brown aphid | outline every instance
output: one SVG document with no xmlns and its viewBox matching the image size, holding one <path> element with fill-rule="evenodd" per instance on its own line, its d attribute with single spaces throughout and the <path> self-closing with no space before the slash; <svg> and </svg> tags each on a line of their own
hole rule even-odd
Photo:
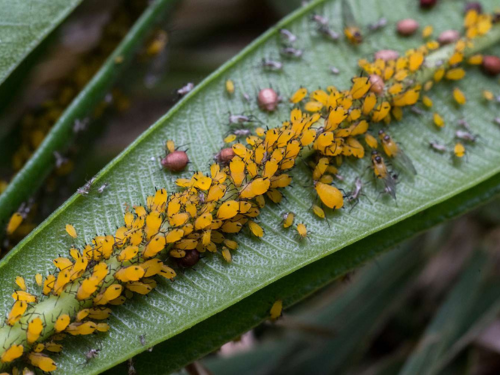
<svg viewBox="0 0 500 375">
<path fill-rule="evenodd" d="M 374 58 L 376 60 L 382 60 L 387 61 L 394 60 L 398 59 L 399 55 L 398 51 L 387 49 L 385 50 L 380 50 L 376 52 L 375 51 Z"/>
<path fill-rule="evenodd" d="M 495 76 L 499 74 L 500 74 L 500 58 L 496 56 L 490 55 L 488 55 L 483 57 L 482 68 L 484 72 L 490 75 Z"/>
<path fill-rule="evenodd" d="M 224 148 L 215 156 L 215 160 L 222 164 L 227 164 L 232 160 L 235 155 L 234 150 L 230 147 L 226 148 Z"/>
<path fill-rule="evenodd" d="M 419 23 L 416 21 L 412 19 L 403 19 L 397 23 L 397 31 L 400 35 L 405 36 L 409 36 L 415 33 L 419 27 Z"/>
<path fill-rule="evenodd" d="M 173 172 L 179 172 L 185 169 L 185 168 L 189 162 L 189 159 L 187 155 L 184 151 L 175 150 L 175 151 L 168 154 L 161 160 L 162 167 L 166 169 Z"/>
<path fill-rule="evenodd" d="M 181 258 L 177 258 L 176 261 L 179 266 L 184 268 L 188 268 L 192 267 L 196 264 L 197 264 L 200 259 L 200 253 L 196 250 L 188 250 L 190 251 L 186 251 L 186 253 L 185 257 Z"/>
<path fill-rule="evenodd" d="M 258 104 L 261 109 L 268 112 L 272 112 L 276 110 L 279 102 L 279 97 L 276 91 L 271 88 L 266 88 L 259 91 L 257 99 L 258 99 Z"/>
<path fill-rule="evenodd" d="M 438 38 L 438 42 L 442 45 L 450 44 L 456 42 L 460 37 L 460 33 L 456 30 L 445 30 L 440 34 Z"/>
<path fill-rule="evenodd" d="M 438 0 L 420 0 L 420 7 L 423 8 L 430 8 L 436 5 L 437 1 Z"/>
<path fill-rule="evenodd" d="M 378 95 L 382 93 L 384 90 L 385 85 L 383 80 L 380 76 L 375 74 L 370 74 L 369 79 L 371 84 L 370 91 L 371 91 Z"/>
</svg>

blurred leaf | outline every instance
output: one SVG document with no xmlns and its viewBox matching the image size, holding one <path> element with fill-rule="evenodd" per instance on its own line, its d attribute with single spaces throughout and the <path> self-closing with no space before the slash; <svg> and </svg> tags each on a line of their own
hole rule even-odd
<svg viewBox="0 0 500 375">
<path fill-rule="evenodd" d="M 495 108 L 479 103 L 482 88 L 494 90 L 497 83 L 472 69 L 459 85 L 470 100 L 465 108 L 455 108 L 448 90 L 434 92 L 434 103 L 450 125 L 463 115 L 484 141 L 468 148 L 469 160 L 458 166 L 429 150 L 424 141 L 431 139 L 446 143 L 453 139 L 454 129 L 451 125 L 438 131 L 431 124 L 431 117 L 408 113 L 402 123 L 391 128 L 391 133 L 404 147 L 419 173 L 413 181 L 401 176 L 397 204 L 386 197 L 376 200 L 379 193 L 374 187 L 366 187 L 366 193 L 374 203 L 363 200 L 351 211 L 328 213 L 329 224 L 316 218 L 310 211 L 313 195 L 311 186 L 297 184 L 286 192 L 287 201 L 279 207 L 267 205 L 260 218 L 267 235 L 261 240 L 240 236 L 240 246 L 230 265 L 215 256 L 207 256 L 195 268 L 177 277 L 175 283 L 159 282 L 158 287 L 147 297 L 138 297 L 114 310 L 110 323 L 113 328 L 109 334 L 102 336 L 102 352 L 86 369 L 87 374 L 96 373 L 143 351 L 150 346 L 172 338 L 152 352 L 146 372 L 152 374 L 170 371 L 217 348 L 225 340 L 233 338 L 259 323 L 266 315 L 275 299 L 288 297 L 287 306 L 312 292 L 339 275 L 409 236 L 477 204 L 497 193 L 500 167 L 500 131 L 491 124 Z M 395 2 L 391 0 L 352 0 L 353 13 L 359 24 L 365 25 L 385 16 L 390 24 L 385 30 L 366 37 L 366 41 L 357 48 L 342 42 L 333 43 L 318 36 L 309 20 L 312 12 L 328 16 L 332 25 L 341 25 L 339 1 L 315 2 L 299 10 L 265 34 L 197 87 L 102 171 L 95 184 L 111 183 L 102 197 L 94 191 L 86 197 L 74 196 L 38 228 L 0 264 L 0 273 L 10 281 L 19 273 L 30 279 L 38 272 L 51 268 L 51 260 L 74 244 L 63 230 L 67 223 L 74 224 L 79 234 L 77 245 L 90 240 L 97 233 L 113 233 L 122 222 L 124 204 L 142 203 L 159 186 L 175 191 L 177 177 L 162 171 L 157 160 L 168 138 L 188 148 L 192 168 L 206 172 L 210 161 L 222 145 L 223 136 L 227 133 L 227 113 L 252 113 L 271 126 L 289 117 L 290 105 L 284 104 L 273 114 L 259 113 L 255 100 L 249 103 L 241 99 L 243 92 L 255 97 L 259 89 L 271 85 L 287 97 L 301 85 L 311 89 L 331 83 L 339 87 L 348 87 L 352 76 L 358 73 L 356 59 L 370 55 L 380 47 L 395 46 L 401 51 L 418 45 L 421 41 L 398 37 L 393 30 L 395 22 L 409 14 L 423 24 L 434 24 L 437 32 L 462 25 L 462 3 L 442 2 L 438 12 L 419 12 L 417 3 Z M 263 57 L 275 57 L 281 44 L 276 31 L 281 27 L 287 28 L 300 37 L 300 46 L 305 48 L 304 61 L 286 61 L 284 73 L 263 73 L 257 66 Z M 63 355 L 58 360 L 62 372 L 73 373 L 78 371 L 85 349 L 95 344 L 91 337 L 68 341 Z M 294 211 L 312 232 L 308 240 L 299 242 L 293 230 L 285 231 L 281 225 L 281 212 Z M 353 180 L 365 171 L 366 161 L 348 164 L 340 170 L 346 181 L 345 188 L 350 190 Z M 224 93 L 224 81 L 229 78 L 235 81 L 237 91 L 232 99 Z M 1 285 L 3 308 L 10 306 L 10 285 Z M 304 167 L 295 172 L 296 181 L 309 181 Z M 333 63 L 343 73 L 333 77 L 328 70 Z M 334 258 L 327 256 L 352 244 Z M 145 334 L 146 345 L 141 346 L 138 338 Z M 495 2 L 491 0 L 482 5 L 492 8 Z M 312 273 L 328 264 L 322 272 Z"/>
<path fill-rule="evenodd" d="M 215 361 L 207 361 L 207 366 L 217 375 L 244 374 L 302 374 L 306 373 L 323 374 L 340 373 L 341 369 L 346 367 L 356 354 L 359 354 L 370 341 L 370 337 L 376 330 L 381 328 L 389 314 L 403 302 L 409 286 L 424 264 L 424 252 L 422 247 L 410 246 L 406 245 L 383 256 L 364 270 L 338 294 L 332 295 L 333 301 L 316 312 L 309 307 L 304 312 L 284 317 L 285 321 L 292 319 L 291 324 L 317 327 L 327 332 L 334 331 L 334 337 L 330 338 L 317 334 L 312 334 L 299 330 L 288 329 L 284 337 L 279 337 L 275 346 L 264 344 L 265 350 L 261 350 L 259 345 L 256 350 L 228 359 L 220 358 Z M 283 329 L 287 330 L 287 324 Z"/>
<path fill-rule="evenodd" d="M 486 273 L 485 269 L 487 265 L 488 257 L 483 251 L 477 250 L 467 267 L 456 284 L 450 292 L 431 322 L 403 368 L 400 372 L 401 375 L 426 374 L 432 375 L 438 373 L 437 366 L 442 356 L 451 346 L 455 341 L 457 332 L 464 324 L 468 316 L 474 308 L 478 300 L 481 282 Z"/>
<path fill-rule="evenodd" d="M 82 0 L 62 0 L 20 1 L 0 0 L 0 8 L 3 10 L 0 13 L 0 43 L 3 45 L 0 49 L 0 84 L 2 84 L 7 78 L 21 63 L 47 36 L 54 29 L 80 4 Z"/>
</svg>

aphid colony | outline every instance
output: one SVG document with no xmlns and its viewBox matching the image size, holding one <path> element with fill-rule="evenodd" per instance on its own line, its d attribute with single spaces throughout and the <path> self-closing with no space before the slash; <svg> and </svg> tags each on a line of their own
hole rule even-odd
<svg viewBox="0 0 500 375">
<path fill-rule="evenodd" d="M 231 141 L 232 145 L 218 153 L 207 175 L 197 171 L 189 178 L 178 178 L 175 183 L 182 189 L 169 195 L 164 188 L 147 198 L 145 206 L 136 206 L 124 213 L 124 224 L 113 234 L 97 236 L 81 248 L 75 245 L 69 250 L 69 257 L 54 258 L 55 272 L 46 276 L 36 275 L 35 282 L 42 292 L 28 291 L 23 277 L 16 278 L 17 289 L 12 295 L 14 303 L 0 331 L 0 361 L 3 369 L 13 364 L 18 372 L 26 366 L 32 366 L 48 372 L 56 369 L 56 365 L 49 355 L 62 351 L 61 340 L 66 336 L 84 335 L 108 331 L 110 327 L 104 321 L 110 316 L 112 306 L 122 304 L 136 293 L 143 295 L 150 293 L 157 284 L 155 277 L 174 278 L 176 273 L 173 267 L 191 267 L 197 264 L 202 254 L 217 254 L 229 263 L 238 245 L 233 236 L 247 229 L 254 237 L 261 238 L 265 232 L 256 220 L 268 200 L 277 204 L 283 199 L 282 190 L 292 183 L 291 171 L 300 158 L 312 157 L 314 187 L 320 202 L 312 208 L 318 217 L 325 217 L 324 208 L 335 210 L 344 207 L 344 198 L 355 203 L 361 194 L 362 182 L 357 180 L 354 190 L 345 196 L 333 183 L 339 165 L 344 158 L 362 159 L 369 150 L 374 176 L 384 182 L 384 192 L 396 197 L 396 178 L 387 166 L 384 157 L 400 161 L 409 170 L 415 172 L 411 163 L 387 132 L 381 128 L 375 135 L 370 133 L 372 124 L 389 124 L 392 118 L 399 120 L 403 117 L 403 107 L 412 106 L 420 100 L 420 93 L 442 79 L 459 80 L 466 74 L 460 65 L 473 46 L 473 38 L 488 33 L 492 25 L 491 18 L 476 16 L 477 22 L 471 22 L 469 13 L 466 18 L 466 38 L 457 41 L 445 61 L 435 66 L 425 66 L 426 58 L 438 45 L 431 43 L 392 59 L 377 59 L 373 62 L 359 61 L 364 74 L 353 78 L 350 89 L 341 91 L 333 87 L 312 92 L 302 109 L 293 108 L 288 119 L 276 128 L 256 130 L 256 134 L 247 134 L 244 142 Z M 292 103 L 299 105 L 308 97 L 308 91 L 301 87 L 291 98 Z M 294 226 L 295 215 L 290 212 L 283 216 L 283 228 Z M 270 313 L 275 320 L 281 313 L 282 303 L 278 300 Z M 68 223 L 65 232 L 74 239 L 78 239 L 77 228 Z M 307 236 L 307 227 L 300 223 L 295 226 L 300 239 Z M 173 142 L 168 142 L 168 156 L 176 152 Z M 466 150 L 457 146 L 454 152 L 460 157 Z M 428 81 L 421 81 L 428 69 L 432 73 Z"/>
</svg>

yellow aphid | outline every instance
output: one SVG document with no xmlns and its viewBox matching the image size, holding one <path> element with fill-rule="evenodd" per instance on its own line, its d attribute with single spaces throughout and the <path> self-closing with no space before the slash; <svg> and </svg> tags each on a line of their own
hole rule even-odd
<svg viewBox="0 0 500 375">
<path fill-rule="evenodd" d="M 270 310 L 270 319 L 273 321 L 277 320 L 282 314 L 283 304 L 282 300 L 276 300 L 273 304 Z"/>
<path fill-rule="evenodd" d="M 305 103 L 304 109 L 308 112 L 316 112 L 320 111 L 323 107 L 323 104 L 319 102 L 312 101 Z"/>
<path fill-rule="evenodd" d="M 44 350 L 45 349 L 45 345 L 40 343 L 36 345 L 33 349 L 34 352 L 37 353 L 38 353 Z"/>
<path fill-rule="evenodd" d="M 28 323 L 27 334 L 27 343 L 30 345 L 37 341 L 43 329 L 44 328 L 43 323 L 39 316 L 37 317 Z"/>
<path fill-rule="evenodd" d="M 127 261 L 133 258 L 138 254 L 139 248 L 136 246 L 129 246 L 120 252 L 121 253 L 117 256 L 117 260 L 121 262 Z"/>
<path fill-rule="evenodd" d="M 225 87 L 227 92 L 230 94 L 234 94 L 235 90 L 235 86 L 233 81 L 228 79 L 225 83 Z"/>
<path fill-rule="evenodd" d="M 226 143 L 230 143 L 234 141 L 235 139 L 236 141 L 237 136 L 235 134 L 232 134 L 228 135 L 225 139 L 224 137 L 224 142 Z"/>
<path fill-rule="evenodd" d="M 324 210 L 320 207 L 316 205 L 314 205 L 313 204 L 312 209 L 315 215 L 323 219 L 325 218 L 325 214 Z"/>
<path fill-rule="evenodd" d="M 465 70 L 461 68 L 455 68 L 447 71 L 445 75 L 446 79 L 451 80 L 458 80 L 462 79 L 465 75 Z"/>
<path fill-rule="evenodd" d="M 82 309 L 77 313 L 76 318 L 75 316 L 76 321 L 81 321 L 86 318 L 89 314 L 89 309 Z"/>
<path fill-rule="evenodd" d="M 11 326 L 21 319 L 21 318 L 26 311 L 27 307 L 27 302 L 23 301 L 16 301 L 13 306 L 10 312 L 9 313 L 6 323 Z"/>
<path fill-rule="evenodd" d="M 224 203 L 220 206 L 218 211 L 217 213 L 217 217 L 222 220 L 225 220 L 230 219 L 237 215 L 239 212 L 239 202 L 237 201 L 232 200 Z"/>
<path fill-rule="evenodd" d="M 45 295 L 48 295 L 51 291 L 53 288 L 55 281 L 55 276 L 53 275 L 48 275 L 45 280 L 43 285 L 43 289 L 42 293 Z"/>
<path fill-rule="evenodd" d="M 77 238 L 77 234 L 76 230 L 73 225 L 69 224 L 67 224 L 65 228 L 67 233 L 73 238 Z"/>
<path fill-rule="evenodd" d="M 256 196 L 265 194 L 269 189 L 271 181 L 267 178 L 257 178 L 247 185 L 243 189 L 240 194 L 240 198 L 245 199 L 250 199 Z"/>
<path fill-rule="evenodd" d="M 171 268 L 163 264 L 162 269 L 159 274 L 164 277 L 168 279 L 172 280 L 176 275 L 175 271 Z"/>
<path fill-rule="evenodd" d="M 248 221 L 249 228 L 253 235 L 260 238 L 263 237 L 264 233 L 264 231 L 262 227 L 253 221 L 249 220 L 251 221 Z"/>
<path fill-rule="evenodd" d="M 425 107 L 430 108 L 433 106 L 433 102 L 432 99 L 425 95 L 422 98 L 422 103 L 423 103 Z"/>
<path fill-rule="evenodd" d="M 78 322 L 72 323 L 66 328 L 65 332 L 66 332 L 72 335 L 88 335 L 94 333 L 97 327 L 97 324 L 91 321 L 88 321 L 84 323 L 80 323 Z"/>
<path fill-rule="evenodd" d="M 378 143 L 377 139 L 373 136 L 369 134 L 366 134 L 365 136 L 365 140 L 367 144 L 370 148 L 375 149 L 378 147 Z"/>
<path fill-rule="evenodd" d="M 433 121 L 435 125 L 441 128 L 444 127 L 445 123 L 443 118 L 437 113 L 434 113 L 433 116 Z"/>
<path fill-rule="evenodd" d="M 180 229 L 174 229 L 170 231 L 169 231 L 166 236 L 166 243 L 173 243 L 181 239 L 184 235 L 184 230 Z"/>
<path fill-rule="evenodd" d="M 145 232 L 147 241 L 148 240 L 155 234 L 158 233 L 159 230 L 162 223 L 162 218 L 160 213 L 155 211 L 153 211 L 148 214 L 146 218 L 146 225 Z"/>
<path fill-rule="evenodd" d="M 306 238 L 307 236 L 307 227 L 305 226 L 306 225 L 301 223 L 297 225 L 297 231 L 300 237 L 302 238 Z"/>
<path fill-rule="evenodd" d="M 465 150 L 466 152 L 464 145 L 460 143 L 457 143 L 454 147 L 454 155 L 459 158 L 462 158 L 465 154 Z"/>
<path fill-rule="evenodd" d="M 166 189 L 160 189 L 156 191 L 153 201 L 152 209 L 158 211 L 162 211 L 165 209 L 168 197 L 168 195 Z"/>
<path fill-rule="evenodd" d="M 36 283 L 39 287 L 42 286 L 43 280 L 43 278 L 41 274 L 39 273 L 38 272 L 35 276 L 35 281 Z"/>
<path fill-rule="evenodd" d="M 424 57 L 423 53 L 419 52 L 415 52 L 409 56 L 409 67 L 410 71 L 414 72 L 419 69 L 424 61 Z"/>
<path fill-rule="evenodd" d="M 133 281 L 137 281 L 139 280 L 144 276 L 145 272 L 141 267 L 137 266 L 130 266 L 128 267 L 122 268 L 118 271 L 115 274 L 115 278 L 123 282 Z"/>
<path fill-rule="evenodd" d="M 23 291 L 16 291 L 12 294 L 12 298 L 17 301 L 24 301 L 28 303 L 36 302 L 37 300 L 37 298 L 33 295 L 27 292 Z"/>
<path fill-rule="evenodd" d="M 235 241 L 227 239 L 224 239 L 224 245 L 230 249 L 232 250 L 236 250 L 238 247 L 238 243 Z"/>
<path fill-rule="evenodd" d="M 204 214 L 198 217 L 195 221 L 194 225 L 196 230 L 199 230 L 204 229 L 211 225 L 213 218 L 211 214 L 209 213 L 204 213 Z"/>
<path fill-rule="evenodd" d="M 66 269 L 64 270 L 59 272 L 58 276 L 54 285 L 54 292 L 56 295 L 60 295 L 64 290 L 66 285 L 71 281 L 71 274 L 70 269 Z"/>
<path fill-rule="evenodd" d="M 18 285 L 21 290 L 26 291 L 26 284 L 24 278 L 20 276 L 17 276 L 15 279 L 15 283 Z"/>
<path fill-rule="evenodd" d="M 134 210 L 137 216 L 140 217 L 144 217 L 148 214 L 147 213 L 146 209 L 142 206 L 134 206 Z"/>
<path fill-rule="evenodd" d="M 366 115 L 370 113 L 373 109 L 375 106 L 377 102 L 377 96 L 374 94 L 376 93 L 370 92 L 366 97 L 363 103 L 362 110 L 363 114 Z"/>
<path fill-rule="evenodd" d="M 191 250 L 195 249 L 198 244 L 198 240 L 194 239 L 182 239 L 175 244 L 175 248 L 177 249 L 186 250 Z"/>
<path fill-rule="evenodd" d="M 243 227 L 243 225 L 241 223 L 237 222 L 231 222 L 227 221 L 222 225 L 221 230 L 226 233 L 238 233 Z"/>
<path fill-rule="evenodd" d="M 99 280 L 95 277 L 91 277 L 83 280 L 77 292 L 76 298 L 80 301 L 83 300 L 87 299 L 94 293 L 95 293 L 97 289 L 99 284 Z"/>
<path fill-rule="evenodd" d="M 336 187 L 319 182 L 317 182 L 315 188 L 318 195 L 323 203 L 328 207 L 332 209 L 338 209 L 343 207 L 343 195 Z"/>
<path fill-rule="evenodd" d="M 111 314 L 111 310 L 110 308 L 100 307 L 94 307 L 96 308 L 91 308 L 89 312 L 89 318 L 92 319 L 99 320 L 103 320 L 108 319 Z M 119 297 L 116 298 L 118 299 Z"/>
<path fill-rule="evenodd" d="M 62 257 L 60 257 L 53 260 L 53 264 L 60 270 L 64 270 L 65 269 L 70 268 L 74 265 L 73 264 L 70 259 Z"/>
<path fill-rule="evenodd" d="M 222 251 L 222 255 L 225 261 L 229 263 L 231 262 L 232 258 L 232 256 L 229 249 L 227 247 L 223 247 Z"/>
<path fill-rule="evenodd" d="M 454 88 L 453 93 L 454 100 L 460 105 L 462 105 L 466 103 L 466 98 L 464 94 L 460 89 L 456 88 Z"/>
<path fill-rule="evenodd" d="M 306 97 L 308 92 L 307 89 L 303 88 L 300 88 L 291 96 L 290 101 L 290 102 L 295 104 L 301 101 Z"/>
<path fill-rule="evenodd" d="M 369 90 L 371 85 L 370 86 L 369 78 L 367 77 L 356 77 L 351 81 L 353 81 L 353 85 L 351 88 L 350 92 L 352 96 L 353 99 L 358 99 L 364 96 Z"/>
<path fill-rule="evenodd" d="M 70 323 L 70 319 L 69 315 L 65 314 L 63 314 L 58 317 L 54 325 L 55 332 L 61 332 L 65 330 L 69 324 Z"/>
<path fill-rule="evenodd" d="M 57 353 L 61 352 L 63 348 L 62 345 L 54 343 L 55 342 L 50 342 L 46 344 L 45 345 L 45 349 L 51 352 Z"/>
<path fill-rule="evenodd" d="M 494 95 L 491 91 L 485 90 L 483 90 L 482 93 L 483 98 L 489 101 L 492 101 L 494 99 Z"/>
<path fill-rule="evenodd" d="M 159 273 L 162 269 L 163 264 L 161 260 L 159 259 L 152 259 L 140 264 L 140 267 L 144 269 L 145 272 L 144 277 L 150 277 L 155 275 Z M 108 294 L 113 290 L 108 288 L 111 291 L 107 292 L 106 297 L 110 300 L 117 298 L 120 293 L 119 294 L 118 291 L 118 284 L 115 284 L 114 289 L 114 293 L 118 293 L 116 297 L 112 298 L 113 296 Z"/>
<path fill-rule="evenodd" d="M 170 153 L 172 153 L 176 150 L 175 146 L 175 142 L 172 140 L 167 140 L 165 144 L 165 146 L 166 150 Z"/>
<path fill-rule="evenodd" d="M 16 212 L 11 217 L 8 223 L 6 230 L 7 235 L 10 235 L 14 233 L 21 224 L 23 220 L 23 216 L 20 213 Z"/>
<path fill-rule="evenodd" d="M 444 76 L 445 74 L 445 69 L 443 68 L 441 68 L 436 70 L 433 76 L 434 81 L 436 82 L 440 82 Z"/>
<path fill-rule="evenodd" d="M 96 327 L 96 330 L 100 332 L 106 332 L 110 330 L 110 326 L 106 323 L 98 323 Z"/>
<path fill-rule="evenodd" d="M 422 32 L 422 36 L 424 39 L 428 38 L 432 35 L 433 31 L 433 27 L 430 25 L 426 25 L 428 26 L 425 26 Z"/>
<path fill-rule="evenodd" d="M 482 64 L 483 60 L 483 56 L 479 54 L 478 54 L 470 57 L 467 62 L 471 65 L 478 65 Z"/>
<path fill-rule="evenodd" d="M 178 227 L 183 225 L 188 221 L 190 216 L 188 213 L 184 212 L 185 213 L 180 213 L 173 215 L 169 218 L 169 224 L 174 227 Z"/>
<path fill-rule="evenodd" d="M 133 282 L 127 283 L 126 288 L 131 291 L 138 294 L 145 295 L 151 292 L 153 288 L 151 285 L 142 282 L 137 281 Z"/>
<path fill-rule="evenodd" d="M 32 365 L 39 368 L 43 371 L 45 372 L 49 372 L 53 371 L 57 369 L 57 367 L 54 361 L 50 358 L 44 354 L 40 353 L 30 353 L 28 357 L 29 360 Z"/>
<path fill-rule="evenodd" d="M 231 177 L 235 186 L 240 187 L 245 177 L 245 164 L 241 158 L 237 156 L 232 159 L 230 163 L 230 167 Z"/>
<path fill-rule="evenodd" d="M 22 356 L 24 349 L 23 345 L 13 345 L 6 350 L 5 350 L 0 358 L 1 363 L 9 363 Z"/>
<path fill-rule="evenodd" d="M 293 212 L 290 212 L 283 214 L 283 227 L 286 228 L 292 226 L 295 218 L 295 214 Z"/>
<path fill-rule="evenodd" d="M 143 252 L 143 257 L 147 259 L 153 257 L 165 248 L 166 243 L 166 239 L 164 235 L 160 233 L 159 233 L 152 237 L 150 241 L 147 245 Z"/>
<path fill-rule="evenodd" d="M 130 212 L 127 212 L 124 216 L 125 227 L 130 228 L 132 224 L 134 219 L 134 215 Z"/>
<path fill-rule="evenodd" d="M 463 53 L 457 51 L 452 55 L 448 61 L 449 64 L 451 65 L 455 65 L 461 63 L 463 60 Z"/>
</svg>

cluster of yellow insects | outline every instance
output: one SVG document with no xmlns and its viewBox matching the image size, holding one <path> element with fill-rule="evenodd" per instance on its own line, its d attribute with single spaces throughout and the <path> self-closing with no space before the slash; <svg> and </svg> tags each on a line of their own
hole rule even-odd
<svg viewBox="0 0 500 375">
<path fill-rule="evenodd" d="M 173 261 L 180 267 L 193 267 L 204 252 L 219 253 L 229 263 L 238 245 L 233 236 L 247 226 L 253 236 L 262 237 L 265 232 L 256 220 L 267 199 L 278 204 L 282 199 L 282 190 L 292 183 L 290 172 L 301 158 L 309 156 L 312 160 L 314 186 L 320 202 L 313 207 L 315 214 L 324 218 L 324 208 L 335 210 L 343 208 L 345 196 L 333 183 L 343 158 L 363 158 L 369 151 L 375 178 L 382 182 L 386 193 L 396 196 L 396 178 L 387 165 L 385 158 L 401 161 L 411 172 L 413 166 L 396 142 L 383 130 L 378 133 L 378 139 L 368 132 L 373 123 L 390 123 L 392 118 L 399 120 L 403 117 L 403 107 L 412 106 L 425 98 L 421 93 L 431 89 L 432 85 L 442 80 L 460 81 L 465 75 L 464 64 L 481 64 L 482 56 L 473 53 L 474 43 L 496 28 L 493 16 L 472 10 L 465 16 L 465 35 L 446 47 L 432 41 L 401 56 L 358 62 L 364 73 L 352 79 L 352 86 L 343 92 L 333 87 L 309 93 L 301 87 L 289 100 L 296 105 L 281 126 L 266 130 L 260 127 L 242 143 L 232 137 L 226 140 L 232 147 L 221 150 L 207 175 L 197 171 L 188 179 L 180 178 L 176 181 L 181 191 L 169 194 L 165 189 L 160 189 L 142 206 L 135 206 L 124 214 L 124 223 L 113 235 L 97 236 L 83 248 L 71 247 L 68 257 L 54 258 L 55 272 L 44 277 L 37 273 L 35 280 L 42 293 L 38 296 L 27 290 L 24 278 L 16 277 L 18 288 L 12 295 L 14 303 L 0 332 L 0 360 L 4 367 L 13 364 L 12 373 L 19 374 L 24 366 L 31 365 L 47 372 L 55 370 L 56 364 L 49 354 L 62 351 L 61 340 L 68 335 L 86 335 L 111 329 L 104 321 L 110 316 L 112 306 L 123 304 L 135 293 L 146 295 L 156 287 L 158 275 L 171 280 L 177 275 L 171 266 Z M 295 226 L 301 239 L 307 236 L 306 225 L 294 223 L 294 214 L 288 213 L 282 223 L 285 228 Z M 434 66 L 425 65 L 435 49 L 438 54 L 442 48 L 449 52 L 444 60 Z M 360 43 L 360 35 L 350 28 L 345 34 L 352 43 Z M 77 230 L 69 223 L 65 229 L 70 237 L 77 238 Z M 464 157 L 465 149 L 460 143 L 455 146 L 455 156 Z M 462 92 L 454 92 L 455 99 L 461 104 L 466 102 Z M 437 113 L 434 117 L 437 127 L 444 124 Z M 169 140 L 167 148 L 173 153 L 176 146 Z M 421 82 L 428 70 L 432 72 L 428 80 Z M 273 318 L 279 317 L 279 312 L 273 311 Z M 234 89 L 231 82 L 226 87 Z"/>
</svg>

